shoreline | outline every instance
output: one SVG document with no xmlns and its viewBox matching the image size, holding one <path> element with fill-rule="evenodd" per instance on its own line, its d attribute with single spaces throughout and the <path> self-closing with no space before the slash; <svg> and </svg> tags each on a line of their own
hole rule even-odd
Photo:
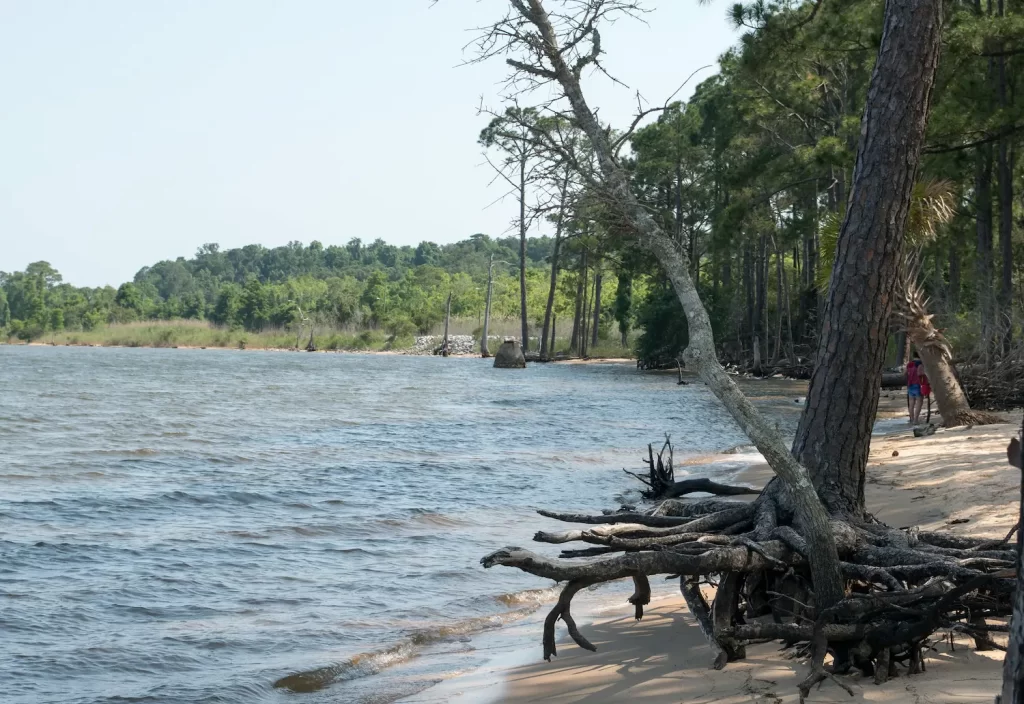
<svg viewBox="0 0 1024 704">
<path fill-rule="evenodd" d="M 57 344 L 33 341 L 22 343 L 0 342 L 0 347 L 61 347 L 115 349 L 170 349 L 257 352 L 280 352 L 314 354 L 338 354 L 399 356 L 418 357 L 434 357 L 438 355 L 416 351 L 410 348 L 392 350 L 374 349 L 318 349 L 312 352 L 297 347 L 272 347 L 248 346 L 244 347 L 181 345 L 133 345 L 111 344 L 71 343 Z M 553 364 L 576 365 L 599 364 L 635 364 L 635 358 L 624 357 L 554 358 L 545 362 L 532 361 L 528 364 Z M 479 352 L 447 355 L 449 359 L 481 359 Z M 494 359 L 492 355 L 485 359 Z"/>
<path fill-rule="evenodd" d="M 520 635 L 522 643 L 514 649 L 493 653 L 486 664 L 468 673 L 459 673 L 416 695 L 399 700 L 411 704 L 475 704 L 543 702 L 600 704 L 638 700 L 648 704 L 707 703 L 795 704 L 799 698 L 797 686 L 807 670 L 803 661 L 787 658 L 776 642 L 748 647 L 748 658 L 718 671 L 710 670 L 712 652 L 675 587 L 653 579 L 655 595 L 641 622 L 636 622 L 627 603 L 607 614 L 607 607 L 577 615 L 582 632 L 599 648 L 596 653 L 584 651 L 569 640 L 562 628 L 558 629 L 559 655 L 548 664 L 539 658 L 539 623 Z M 943 429 L 929 437 L 915 438 L 909 428 L 892 423 L 901 397 L 884 394 L 879 416 L 885 424 L 873 438 L 865 488 L 868 506 L 879 519 L 896 527 L 918 526 L 924 530 L 941 529 L 966 535 L 1001 538 L 1017 520 L 1017 506 L 1003 497 L 1019 495 L 1019 475 L 1006 465 L 1005 445 L 1020 427 L 1021 409 L 1006 413 L 1007 424 Z M 877 687 L 870 678 L 843 678 L 856 692 L 852 698 L 830 682 L 813 692 L 808 702 L 871 702 L 893 704 L 909 701 L 949 704 L 990 703 L 1001 685 L 1002 651 L 977 652 L 967 637 L 958 636 L 954 650 L 944 641 L 927 654 L 928 672 L 913 676 L 901 675 Z M 734 481 L 762 487 L 773 474 L 764 462 L 755 462 L 735 476 Z"/>
</svg>

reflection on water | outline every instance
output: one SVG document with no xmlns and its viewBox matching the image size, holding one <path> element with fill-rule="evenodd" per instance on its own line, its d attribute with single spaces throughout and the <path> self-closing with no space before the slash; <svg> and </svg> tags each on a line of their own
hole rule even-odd
<svg viewBox="0 0 1024 704">
<path fill-rule="evenodd" d="M 478 558 L 502 544 L 526 544 L 542 521 L 532 511 L 553 506 L 591 511 L 638 497 L 621 467 L 637 468 L 644 445 L 671 432 L 678 455 L 707 455 L 744 443 L 744 437 L 702 385 L 678 386 L 665 376 L 637 373 L 630 365 L 535 365 L 524 371 L 493 370 L 483 359 L 173 350 L 0 347 L 0 690 L 9 704 L 128 702 L 294 702 L 290 689 L 313 691 L 303 702 L 393 701 L 450 670 L 473 666 L 471 634 L 521 617 L 552 597 L 543 582 L 513 570 L 481 570 Z M 797 419 L 790 388 L 766 386 L 757 403 L 771 404 L 786 429 Z M 390 676 L 386 666 L 416 656 L 417 666 Z M 746 456 L 714 465 L 718 474 L 740 467 Z"/>
</svg>

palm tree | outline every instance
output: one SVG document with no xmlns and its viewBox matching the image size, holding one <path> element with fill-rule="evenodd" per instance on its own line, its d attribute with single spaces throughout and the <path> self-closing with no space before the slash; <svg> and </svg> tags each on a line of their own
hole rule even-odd
<svg viewBox="0 0 1024 704">
<path fill-rule="evenodd" d="M 943 425 L 947 427 L 996 422 L 1001 420 L 990 414 L 972 410 L 954 369 L 952 349 L 948 341 L 933 323 L 934 314 L 928 312 L 929 303 L 920 284 L 920 258 L 923 247 L 936 238 L 939 227 L 949 221 L 954 213 L 954 185 L 947 181 L 918 182 L 913 191 L 904 246 L 904 261 L 896 294 L 895 317 L 917 349 L 934 393 Z M 821 234 L 821 251 L 825 262 L 833 258 L 841 221 L 836 213 L 823 219 Z M 822 267 L 819 271 L 818 285 L 821 290 L 827 288 L 831 268 Z"/>
</svg>

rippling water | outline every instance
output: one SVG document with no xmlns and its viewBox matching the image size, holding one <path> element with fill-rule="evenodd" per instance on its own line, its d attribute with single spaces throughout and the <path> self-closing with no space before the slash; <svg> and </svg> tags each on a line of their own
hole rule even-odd
<svg viewBox="0 0 1024 704">
<path fill-rule="evenodd" d="M 524 371 L 495 370 L 479 359 L 224 351 L 23 347 L 0 347 L 0 699 L 11 704 L 130 702 L 388 702 L 415 690 L 441 672 L 473 665 L 472 633 L 522 617 L 551 596 L 539 580 L 512 570 L 481 570 L 478 558 L 503 544 L 528 544 L 539 522 L 532 511 L 549 506 L 594 510 L 637 498 L 621 467 L 637 468 L 644 444 L 671 432 L 679 454 L 704 455 L 744 443 L 744 437 L 701 384 L 678 387 L 670 377 L 640 374 L 628 365 L 534 365 Z M 394 675 L 386 666 L 415 657 L 419 665 Z M 796 413 L 781 414 L 781 423 L 792 424 Z M 770 393 L 760 403 L 783 404 Z"/>
</svg>

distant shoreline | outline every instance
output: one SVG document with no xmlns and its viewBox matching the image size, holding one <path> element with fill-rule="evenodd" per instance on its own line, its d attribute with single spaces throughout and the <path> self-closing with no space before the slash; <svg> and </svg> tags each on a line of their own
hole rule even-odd
<svg viewBox="0 0 1024 704">
<path fill-rule="evenodd" d="M 0 347 L 65 347 L 123 349 L 166 349 L 262 352 L 276 352 L 374 355 L 420 357 L 430 357 L 438 355 L 417 351 L 411 348 L 386 350 L 380 349 L 318 349 L 312 352 L 297 347 L 246 346 L 244 347 L 220 345 L 201 346 L 197 345 L 133 344 L 118 344 L 74 343 L 69 342 L 55 343 L 34 341 L 30 342 L 16 342 L 0 341 Z M 608 364 L 635 364 L 635 358 L 616 356 L 607 357 L 595 356 L 596 357 L 554 359 L 544 363 L 575 365 Z M 461 359 L 480 358 L 479 352 L 448 355 L 452 359 Z"/>
</svg>

